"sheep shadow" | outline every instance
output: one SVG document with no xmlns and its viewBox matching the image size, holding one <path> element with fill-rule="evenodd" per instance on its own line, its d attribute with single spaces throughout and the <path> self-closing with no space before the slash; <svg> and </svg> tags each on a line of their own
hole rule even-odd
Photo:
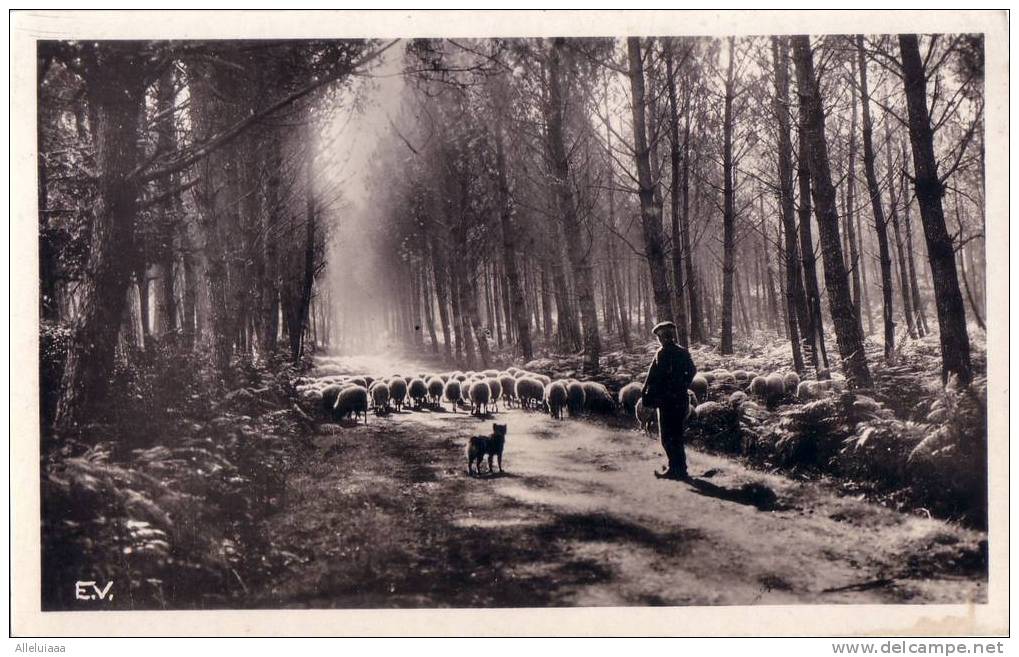
<svg viewBox="0 0 1019 657">
<path fill-rule="evenodd" d="M 429 405 L 423 404 L 419 405 L 407 407 L 406 406 L 405 410 L 412 413 L 431 413 L 435 412 L 435 408 Z"/>
<path fill-rule="evenodd" d="M 448 408 L 440 404 L 429 408 L 428 409 L 429 412 L 434 414 L 453 415 L 457 415 L 463 412 L 462 408 L 458 407 L 456 409 Z"/>
<path fill-rule="evenodd" d="M 704 479 L 691 477 L 685 481 L 693 488 L 695 493 L 705 496 L 754 507 L 762 511 L 771 511 L 787 509 L 785 505 L 779 503 L 776 493 L 769 487 L 759 482 L 745 483 L 738 487 L 730 488 L 718 485 Z"/>
</svg>

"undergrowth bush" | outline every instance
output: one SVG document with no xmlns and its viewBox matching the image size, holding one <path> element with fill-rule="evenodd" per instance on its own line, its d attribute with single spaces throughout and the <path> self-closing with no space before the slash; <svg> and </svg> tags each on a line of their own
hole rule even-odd
<svg viewBox="0 0 1019 657">
<path fill-rule="evenodd" d="M 153 346 L 146 350 L 133 349 L 117 358 L 110 378 L 108 398 L 98 407 L 94 420 L 107 426 L 112 435 L 102 437 L 110 441 L 118 452 L 153 445 L 169 431 L 185 423 L 208 421 L 215 409 L 215 403 L 223 395 L 224 385 L 211 366 L 212 358 L 206 351 L 191 352 L 171 343 Z"/>
<path fill-rule="evenodd" d="M 987 416 L 986 379 L 980 379 L 968 386 L 960 386 L 953 377 L 934 401 L 928 418 L 936 423 L 934 430 L 908 454 L 907 469 L 914 496 L 941 514 L 960 515 L 981 526 L 987 526 Z"/>
<path fill-rule="evenodd" d="M 181 354 L 171 347 L 155 348 L 122 357 L 113 374 L 111 401 L 75 436 L 48 437 L 41 461 L 43 601 L 44 609 L 84 609 L 74 595 L 74 581 L 114 582 L 114 598 L 103 607 L 129 609 L 234 606 L 248 586 L 274 574 L 284 561 L 261 527 L 262 520 L 285 506 L 287 475 L 306 444 L 310 421 L 292 402 L 294 368 L 281 362 L 238 362 L 225 377 L 211 370 L 201 355 Z"/>
<path fill-rule="evenodd" d="M 900 507 L 917 507 L 980 527 L 986 526 L 987 472 L 986 380 L 981 378 L 969 386 L 960 386 L 954 380 L 931 396 L 914 398 L 913 404 L 928 411 L 918 420 L 901 420 L 883 403 L 855 391 L 822 393 L 822 398 L 802 404 L 789 404 L 774 412 L 744 399 L 737 403 L 710 401 L 699 405 L 687 428 L 687 441 L 710 451 L 738 455 L 760 465 L 811 476 L 830 475 L 894 501 Z"/>
<path fill-rule="evenodd" d="M 743 435 L 740 424 L 740 411 L 738 405 L 709 401 L 698 405 L 688 423 L 687 440 L 712 451 L 732 453 L 739 453 L 743 440 Z"/>
<path fill-rule="evenodd" d="M 124 463 L 112 462 L 110 444 L 104 443 L 89 449 L 82 456 L 53 460 L 44 464 L 42 484 L 42 560 L 44 609 L 68 609 L 76 606 L 72 584 L 79 580 L 95 580 L 102 585 L 114 581 L 114 599 L 107 604 L 115 608 L 149 608 L 166 606 L 171 600 L 177 601 L 176 589 L 191 591 L 210 586 L 222 588 L 231 582 L 223 577 L 226 567 L 212 537 L 199 517 L 205 514 L 204 501 L 193 492 L 185 493 L 176 478 L 207 464 L 160 447 L 144 457 Z"/>
<path fill-rule="evenodd" d="M 907 471 L 906 462 L 910 453 L 923 439 L 929 429 L 927 425 L 895 419 L 876 419 L 860 424 L 854 434 L 846 439 L 845 445 L 835 458 L 835 470 L 838 474 L 855 479 L 872 480 L 887 482 L 890 487 L 901 486 L 906 479 Z"/>
</svg>

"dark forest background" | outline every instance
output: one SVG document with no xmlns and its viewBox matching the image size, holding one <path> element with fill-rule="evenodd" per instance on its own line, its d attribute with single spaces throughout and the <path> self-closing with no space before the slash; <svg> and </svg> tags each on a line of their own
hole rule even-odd
<svg viewBox="0 0 1019 657">
<path fill-rule="evenodd" d="M 603 375 L 612 354 L 642 350 L 654 322 L 671 317 L 683 343 L 725 358 L 769 354 L 806 380 L 837 380 L 899 408 L 922 405 L 922 417 L 903 416 L 888 432 L 918 438 L 937 426 L 952 459 L 980 472 L 985 454 L 984 50 L 981 34 L 807 37 L 201 41 L 40 41 L 37 54 L 41 409 L 45 513 L 67 530 L 50 544 L 50 566 L 72 568 L 98 525 L 93 505 L 121 519 L 145 514 L 143 525 L 106 529 L 122 554 L 125 540 L 156 562 L 172 549 L 201 553 L 202 523 L 245 522 L 279 501 L 290 456 L 283 448 L 254 457 L 251 437 L 219 441 L 224 403 L 269 420 L 274 436 L 307 433 L 317 420 L 295 402 L 294 381 L 315 354 L 399 349 L 428 355 L 452 367 L 477 370 L 566 356 L 588 377 Z M 404 82 L 385 110 L 391 129 L 351 184 L 341 126 L 359 114 L 384 111 L 371 101 L 380 70 L 394 71 Z M 187 433 L 198 472 L 227 470 L 237 475 L 202 482 L 211 505 L 184 528 L 169 528 L 164 512 L 188 486 L 160 449 Z M 211 576 L 233 582 L 228 570 L 189 556 L 195 582 Z M 165 479 L 131 465 L 140 461 L 165 465 Z M 371 253 L 370 266 L 336 256 L 351 252 Z M 369 200 L 353 219 L 351 196 Z"/>
</svg>

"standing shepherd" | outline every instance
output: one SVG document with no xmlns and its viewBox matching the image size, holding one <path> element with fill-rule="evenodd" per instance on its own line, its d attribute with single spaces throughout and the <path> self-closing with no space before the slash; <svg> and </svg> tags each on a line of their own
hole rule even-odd
<svg viewBox="0 0 1019 657">
<path fill-rule="evenodd" d="M 656 477 L 681 480 L 688 478 L 684 444 L 684 423 L 689 407 L 688 388 L 697 370 L 687 349 L 677 344 L 676 327 L 672 321 L 664 321 L 654 327 L 653 332 L 661 345 L 650 366 L 642 391 L 642 399 L 645 407 L 657 409 L 661 442 L 668 459 L 667 469 L 663 472 L 655 472 Z"/>
</svg>

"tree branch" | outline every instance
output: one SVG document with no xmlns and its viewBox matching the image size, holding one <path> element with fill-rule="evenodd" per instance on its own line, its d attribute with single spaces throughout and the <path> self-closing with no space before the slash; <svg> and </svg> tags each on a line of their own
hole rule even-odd
<svg viewBox="0 0 1019 657">
<path fill-rule="evenodd" d="M 373 51 L 347 66 L 320 80 L 315 80 L 296 91 L 239 121 L 211 138 L 191 153 L 170 161 L 155 169 L 144 171 L 145 164 L 129 174 L 140 183 L 148 182 L 180 171 L 202 160 L 237 137 L 253 124 L 263 118 L 297 101 L 322 87 L 354 73 L 358 68 L 374 60 L 400 40 L 394 39 L 382 47 Z"/>
</svg>

